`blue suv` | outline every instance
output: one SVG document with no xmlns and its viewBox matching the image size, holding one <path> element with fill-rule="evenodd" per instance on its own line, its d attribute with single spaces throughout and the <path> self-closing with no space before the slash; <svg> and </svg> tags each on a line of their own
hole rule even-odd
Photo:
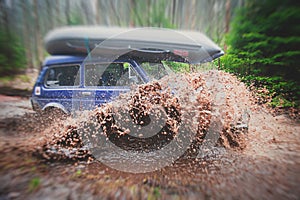
<svg viewBox="0 0 300 200">
<path fill-rule="evenodd" d="M 34 87 L 31 101 L 34 110 L 41 110 L 46 111 L 54 108 L 59 109 L 65 113 L 70 113 L 74 110 L 82 110 L 91 109 L 96 106 L 110 101 L 121 93 L 128 92 L 132 84 L 142 84 L 148 82 L 153 79 L 159 79 L 167 74 L 167 68 L 161 63 L 137 62 L 136 60 L 120 58 L 112 62 L 108 62 L 104 59 L 90 60 L 85 60 L 85 57 L 77 56 L 51 56 L 45 60 L 40 74 Z"/>
<path fill-rule="evenodd" d="M 100 27 L 65 27 L 53 31 L 48 34 L 45 39 L 46 49 L 51 56 L 44 61 L 40 74 L 34 86 L 31 101 L 34 110 L 45 111 L 56 109 L 68 114 L 73 111 L 91 109 L 98 105 L 111 101 L 122 93 L 126 92 L 130 90 L 131 85 L 146 83 L 154 79 L 159 79 L 168 74 L 168 70 L 162 61 L 170 61 L 190 63 L 199 63 L 208 62 L 223 55 L 223 51 L 205 36 L 197 32 L 185 32 L 173 31 L 162 29 L 131 29 Z"/>
</svg>

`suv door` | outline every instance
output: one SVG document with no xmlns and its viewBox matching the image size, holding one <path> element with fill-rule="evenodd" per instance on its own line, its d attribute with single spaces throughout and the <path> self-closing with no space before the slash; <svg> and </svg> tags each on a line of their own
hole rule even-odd
<svg viewBox="0 0 300 200">
<path fill-rule="evenodd" d="M 65 65 L 57 65 L 48 67 L 45 76 L 42 86 L 43 88 L 43 94 L 39 100 L 39 104 L 43 107 L 58 107 L 66 112 L 70 112 L 72 108 L 73 98 L 73 91 L 79 88 L 80 84 L 80 64 L 67 64 Z"/>
<path fill-rule="evenodd" d="M 84 86 L 76 96 L 80 98 L 80 104 L 76 106 L 75 110 L 90 110 L 100 105 L 111 101 L 122 93 L 130 91 L 130 86 L 134 84 L 142 84 L 143 82 L 141 78 L 130 63 L 124 62 L 114 62 L 112 63 L 89 63 L 85 64 L 83 72 L 84 82 Z"/>
</svg>

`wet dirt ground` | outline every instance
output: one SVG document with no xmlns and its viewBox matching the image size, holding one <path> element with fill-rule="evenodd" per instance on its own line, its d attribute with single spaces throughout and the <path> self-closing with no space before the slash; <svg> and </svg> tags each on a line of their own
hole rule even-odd
<svg viewBox="0 0 300 200">
<path fill-rule="evenodd" d="M 145 199 L 300 199 L 300 123 L 290 118 L 286 115 L 275 115 L 267 108 L 254 104 L 248 105 L 251 112 L 248 133 L 245 140 L 245 149 L 235 149 L 219 147 L 210 149 L 206 156 L 189 159 L 181 159 L 169 166 L 153 172 L 136 174 L 123 172 L 113 169 L 97 161 L 72 161 L 68 160 L 52 161 L 43 159 L 35 153 L 54 133 L 65 129 L 66 121 L 52 120 L 45 119 L 31 110 L 28 98 L 15 97 L 0 95 L 0 102 L 0 193 L 0 199 Z M 231 95 L 233 99 L 236 92 L 233 90 Z"/>
</svg>

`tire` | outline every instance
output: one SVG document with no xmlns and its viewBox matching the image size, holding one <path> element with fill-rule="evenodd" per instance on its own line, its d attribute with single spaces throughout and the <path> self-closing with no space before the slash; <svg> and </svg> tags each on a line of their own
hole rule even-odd
<svg viewBox="0 0 300 200">
<path fill-rule="evenodd" d="M 43 112 L 44 118 L 50 121 L 53 121 L 66 119 L 67 115 L 68 116 L 62 109 L 54 107 L 50 107 L 46 109 Z"/>
</svg>

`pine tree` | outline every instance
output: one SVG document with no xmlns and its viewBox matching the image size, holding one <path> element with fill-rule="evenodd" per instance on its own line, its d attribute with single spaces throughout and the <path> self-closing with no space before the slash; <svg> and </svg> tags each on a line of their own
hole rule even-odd
<svg viewBox="0 0 300 200">
<path fill-rule="evenodd" d="M 300 28 L 299 24 L 300 18 L 300 10 L 299 1 L 291 0 L 282 1 L 278 0 L 252 0 L 247 2 L 245 6 L 237 12 L 236 16 L 231 25 L 231 30 L 227 38 L 227 43 L 229 46 L 227 53 L 223 60 L 226 69 L 240 75 L 247 81 L 259 85 L 263 85 L 276 95 L 284 96 L 291 101 L 299 101 L 300 91 L 299 83 L 300 71 L 299 61 L 300 53 Z"/>
</svg>

